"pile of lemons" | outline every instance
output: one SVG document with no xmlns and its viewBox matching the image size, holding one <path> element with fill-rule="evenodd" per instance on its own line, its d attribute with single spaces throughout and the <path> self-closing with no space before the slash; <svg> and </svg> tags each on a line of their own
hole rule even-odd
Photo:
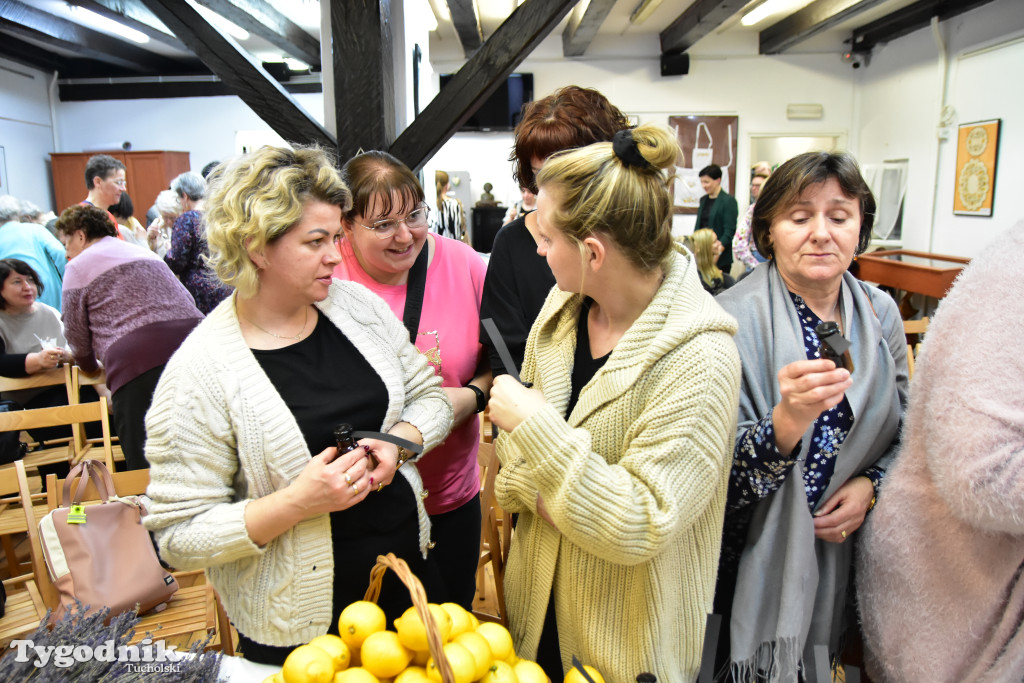
<svg viewBox="0 0 1024 683">
<path fill-rule="evenodd" d="M 332 635 L 319 636 L 292 651 L 287 658 L 281 671 L 268 678 L 264 683 L 441 683 L 440 671 L 429 651 L 426 628 L 413 606 L 394 622 L 395 631 L 388 631 L 384 612 L 374 602 L 358 601 L 346 606 L 339 618 L 339 637 Z M 440 632 L 444 654 L 452 669 L 456 683 L 548 683 L 548 678 L 537 663 L 516 657 L 509 631 L 497 623 L 479 622 L 476 617 L 455 603 L 430 604 L 428 608 Z"/>
</svg>

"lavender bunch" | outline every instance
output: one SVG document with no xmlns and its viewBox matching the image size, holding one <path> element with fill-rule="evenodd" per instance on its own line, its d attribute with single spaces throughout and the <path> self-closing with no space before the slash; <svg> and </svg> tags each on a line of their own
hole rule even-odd
<svg viewBox="0 0 1024 683">
<path fill-rule="evenodd" d="M 127 647 L 135 632 L 139 619 L 135 611 L 128 611 L 111 618 L 109 607 L 90 613 L 78 602 L 52 629 L 48 627 L 49 613 L 35 632 L 12 643 L 7 651 L 0 654 L 0 681 L 30 681 L 34 683 L 132 683 L 144 681 L 162 683 L 205 683 L 219 680 L 220 653 L 203 654 L 212 636 L 192 645 L 187 656 L 161 662 L 127 661 L 117 656 L 121 647 Z M 113 657 L 86 656 L 102 647 Z M 16 646 L 22 640 L 31 641 L 31 646 Z M 146 636 L 155 639 L 153 633 L 147 631 Z M 146 646 L 135 644 L 141 652 Z M 154 653 L 158 646 L 149 645 Z"/>
</svg>

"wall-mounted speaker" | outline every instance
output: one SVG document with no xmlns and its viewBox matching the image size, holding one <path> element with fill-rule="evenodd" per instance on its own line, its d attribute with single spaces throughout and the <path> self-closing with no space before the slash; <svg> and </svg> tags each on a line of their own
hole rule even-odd
<svg viewBox="0 0 1024 683">
<path fill-rule="evenodd" d="M 661 76 L 671 76 L 684 75 L 688 74 L 690 59 L 688 53 L 684 52 L 676 54 L 661 54 L 660 58 L 661 72 Z"/>
</svg>

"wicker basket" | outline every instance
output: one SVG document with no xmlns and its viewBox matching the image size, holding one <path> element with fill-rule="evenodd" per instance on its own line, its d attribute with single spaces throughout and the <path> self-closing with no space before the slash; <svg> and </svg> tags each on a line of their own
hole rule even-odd
<svg viewBox="0 0 1024 683">
<path fill-rule="evenodd" d="M 443 652 L 443 644 L 439 629 L 428 607 L 428 600 L 421 582 L 410 569 L 405 561 L 390 553 L 386 555 L 379 555 L 370 575 L 370 583 L 363 600 L 376 603 L 380 593 L 384 572 L 391 568 L 408 589 L 413 603 L 421 620 L 425 624 L 429 649 L 432 656 L 440 671 L 443 683 L 455 683 L 454 675 L 450 665 Z"/>
</svg>

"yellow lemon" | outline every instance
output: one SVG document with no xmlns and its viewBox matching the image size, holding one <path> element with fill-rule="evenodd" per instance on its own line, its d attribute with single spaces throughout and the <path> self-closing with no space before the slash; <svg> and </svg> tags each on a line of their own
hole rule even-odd
<svg viewBox="0 0 1024 683">
<path fill-rule="evenodd" d="M 420 666 L 410 666 L 403 671 L 394 679 L 394 683 L 431 683 L 427 675 L 426 669 Z"/>
<path fill-rule="evenodd" d="M 517 677 L 519 683 L 549 683 L 549 679 L 540 665 L 532 661 L 520 659 L 512 668 Z"/>
<path fill-rule="evenodd" d="M 471 623 L 471 630 L 475 630 L 479 627 L 480 623 L 479 619 L 471 612 L 469 612 Z"/>
<path fill-rule="evenodd" d="M 358 649 L 369 635 L 386 629 L 386 618 L 382 609 L 374 603 L 367 601 L 358 601 L 350 604 L 341 613 L 338 624 L 340 638 L 352 649 Z"/>
<path fill-rule="evenodd" d="M 340 637 L 330 634 L 325 634 L 312 639 L 308 644 L 320 648 L 333 658 L 335 671 L 341 671 L 348 667 L 350 663 L 350 655 L 349 648 Z"/>
<path fill-rule="evenodd" d="M 472 631 L 459 634 L 453 641 L 466 647 L 473 656 L 476 663 L 476 668 L 473 679 L 475 681 L 481 679 L 487 672 L 490 668 L 493 661 L 493 657 L 488 642 L 482 635 Z"/>
<path fill-rule="evenodd" d="M 482 683 L 519 683 L 512 667 L 504 661 L 496 661 L 482 680 Z"/>
<path fill-rule="evenodd" d="M 448 602 L 440 606 L 447 612 L 451 619 L 452 623 L 452 627 L 449 638 L 452 640 L 460 634 L 467 631 L 472 630 L 470 615 L 464 608 L 456 603 Z"/>
<path fill-rule="evenodd" d="M 396 631 L 403 645 L 408 648 L 415 651 L 423 651 L 429 648 L 427 640 L 426 629 L 415 607 L 410 607 L 399 618 L 394 621 Z M 448 641 L 451 630 L 451 618 L 446 610 L 439 605 L 429 604 L 428 608 L 439 630 L 443 643 Z"/>
<path fill-rule="evenodd" d="M 517 664 L 517 663 L 521 661 L 519 657 L 513 652 L 511 655 L 504 660 L 505 661 L 514 668 Z"/>
<path fill-rule="evenodd" d="M 277 672 L 264 679 L 263 683 L 284 683 L 284 680 L 282 672 Z"/>
<path fill-rule="evenodd" d="M 412 665 L 420 667 L 425 667 L 431 656 L 430 650 L 415 650 L 413 653 Z"/>
<path fill-rule="evenodd" d="M 512 638 L 508 630 L 500 624 L 491 622 L 484 622 L 475 631 L 485 637 L 490 645 L 493 657 L 497 660 L 507 660 L 510 656 L 514 654 L 514 650 Z"/>
<path fill-rule="evenodd" d="M 365 669 L 360 667 L 351 667 L 343 671 L 337 673 L 333 679 L 333 683 L 380 683 L 379 679 Z"/>
<path fill-rule="evenodd" d="M 369 635 L 363 643 L 361 649 L 361 655 L 362 667 L 379 678 L 389 678 L 397 675 L 407 666 L 412 658 L 412 652 L 403 646 L 396 633 L 389 631 L 380 631 Z"/>
<path fill-rule="evenodd" d="M 443 652 L 451 667 L 454 677 L 455 683 L 473 683 L 476 664 L 470 650 L 458 643 L 447 643 L 443 648 Z M 440 670 L 432 657 L 426 666 L 428 677 L 433 681 L 438 682 L 442 681 Z"/>
<path fill-rule="evenodd" d="M 586 683 L 586 680 L 576 667 L 571 667 L 566 675 L 564 679 L 564 683 Z M 583 665 L 583 668 L 595 683 L 605 683 L 604 679 L 598 671 L 589 665 Z"/>
<path fill-rule="evenodd" d="M 309 645 L 303 645 L 296 648 L 287 656 L 282 669 L 283 678 L 286 683 L 331 683 L 335 673 L 333 658 L 323 650 L 317 647 Z"/>
</svg>

